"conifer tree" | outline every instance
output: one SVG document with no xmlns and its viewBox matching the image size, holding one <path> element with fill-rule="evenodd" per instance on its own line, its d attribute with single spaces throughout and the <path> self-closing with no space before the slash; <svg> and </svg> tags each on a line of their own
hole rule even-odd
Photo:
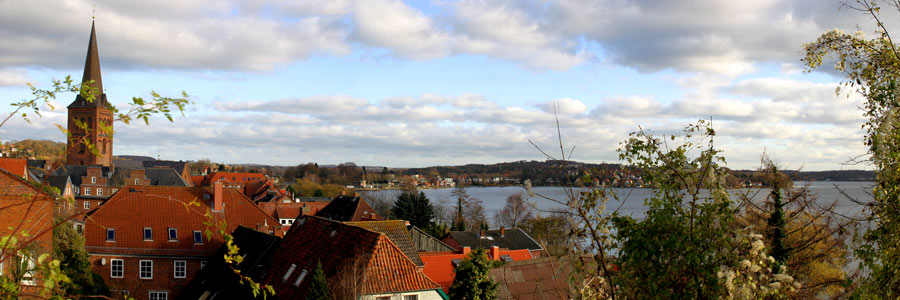
<svg viewBox="0 0 900 300">
<path fill-rule="evenodd" d="M 468 257 L 461 262 L 455 271 L 456 275 L 453 283 L 449 291 L 450 299 L 480 300 L 495 299 L 495 295 L 498 284 L 491 279 L 489 275 L 491 269 L 503 263 L 489 259 L 485 250 L 480 248 L 471 252 Z"/>
<path fill-rule="evenodd" d="M 308 293 L 306 296 L 306 300 L 320 300 L 331 299 L 330 293 L 330 289 L 323 271 L 321 261 L 319 261 L 316 268 L 313 272 Z"/>
<path fill-rule="evenodd" d="M 409 221 L 411 225 L 421 228 L 425 228 L 431 223 L 434 216 L 434 210 L 429 199 L 425 196 L 424 192 L 415 193 L 415 191 L 405 191 L 399 195 L 397 200 L 391 210 L 392 217 L 396 219 L 400 219 Z"/>
</svg>

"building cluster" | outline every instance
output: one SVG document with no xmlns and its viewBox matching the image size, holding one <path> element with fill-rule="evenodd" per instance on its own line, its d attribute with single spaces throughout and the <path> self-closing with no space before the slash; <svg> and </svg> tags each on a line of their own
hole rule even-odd
<svg viewBox="0 0 900 300">
<path fill-rule="evenodd" d="M 316 268 L 322 268 L 334 298 L 377 299 L 446 299 L 455 275 L 454 268 L 476 248 L 486 249 L 490 259 L 507 262 L 510 269 L 491 275 L 509 282 L 537 282 L 527 279 L 530 267 L 538 266 L 553 274 L 555 260 L 544 257 L 543 248 L 521 229 L 504 229 L 475 232 L 450 232 L 438 240 L 403 220 L 385 220 L 359 194 L 325 198 L 296 198 L 276 186 L 275 181 L 260 173 L 214 172 L 191 174 L 187 162 L 159 160 L 147 157 L 115 157 L 112 151 L 113 137 L 102 128 L 111 128 L 113 118 L 102 85 L 95 29 L 92 25 L 83 79 L 93 87 L 94 97 L 78 96 L 68 108 L 68 129 L 71 134 L 64 165 L 49 168 L 41 161 L 0 157 L 0 236 L 23 237 L 18 252 L 0 251 L 0 276 L 8 275 L 21 261 L 34 265 L 40 254 L 53 252 L 53 226 L 72 226 L 83 236 L 92 271 L 101 277 L 116 297 L 125 296 L 136 299 L 230 299 L 254 297 L 248 285 L 237 284 L 243 278 L 274 287 L 274 299 L 304 299 Z M 537 292 L 519 285 L 502 286 L 502 294 L 511 299 Z M 19 282 L 24 288 L 41 286 L 41 278 L 31 272 Z M 229 243 L 237 246 L 242 263 L 229 263 L 223 258 L 229 251 Z M 565 286 L 565 276 L 555 276 L 547 286 Z M 440 186 L 453 185 L 452 178 L 435 181 Z M 559 295 L 559 290 L 545 289 L 550 295 Z"/>
</svg>

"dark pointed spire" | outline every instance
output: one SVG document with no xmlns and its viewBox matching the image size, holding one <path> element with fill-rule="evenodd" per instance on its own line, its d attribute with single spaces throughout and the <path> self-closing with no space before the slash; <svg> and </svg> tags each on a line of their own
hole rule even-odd
<svg viewBox="0 0 900 300">
<path fill-rule="evenodd" d="M 95 94 L 95 99 L 91 102 L 86 101 L 81 95 L 78 95 L 73 103 L 68 107 L 104 107 L 107 105 L 106 96 L 103 90 L 100 63 L 96 38 L 95 25 L 92 20 L 92 25 L 83 74 L 82 83 L 92 80 L 94 81 L 91 85 Z"/>
</svg>

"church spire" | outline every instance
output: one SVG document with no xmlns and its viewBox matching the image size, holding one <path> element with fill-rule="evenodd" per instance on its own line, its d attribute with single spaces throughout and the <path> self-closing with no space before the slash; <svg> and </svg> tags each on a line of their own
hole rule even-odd
<svg viewBox="0 0 900 300">
<path fill-rule="evenodd" d="M 85 61 L 82 83 L 92 80 L 94 81 L 91 85 L 96 96 L 92 102 L 88 102 L 79 95 L 77 96 L 75 101 L 69 107 L 105 107 L 107 103 L 105 95 L 103 91 L 101 72 L 94 22 L 92 20 L 92 25 L 87 53 Z"/>
</svg>

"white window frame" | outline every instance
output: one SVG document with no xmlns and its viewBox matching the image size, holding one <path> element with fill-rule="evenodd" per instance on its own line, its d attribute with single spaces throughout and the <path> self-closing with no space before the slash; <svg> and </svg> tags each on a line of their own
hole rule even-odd
<svg viewBox="0 0 900 300">
<path fill-rule="evenodd" d="M 119 189 L 112 189 L 112 194 L 115 194 L 118 190 Z"/>
<path fill-rule="evenodd" d="M 167 231 L 168 235 L 167 236 L 169 241 L 177 241 L 177 228 L 173 228 L 169 227 Z M 173 236 L 173 231 L 174 233 L 174 239 Z"/>
<path fill-rule="evenodd" d="M 150 227 L 144 227 L 142 231 L 142 236 L 144 241 L 153 241 L 153 235 L 152 228 Z M 147 233 L 149 232 L 149 238 L 147 234 Z"/>
<path fill-rule="evenodd" d="M 134 181 L 134 185 L 140 185 L 140 179 L 135 179 Z"/>
<path fill-rule="evenodd" d="M 97 196 L 103 196 L 103 188 L 97 188 Z"/>
<path fill-rule="evenodd" d="M 168 291 L 149 291 L 148 295 L 148 299 L 153 300 L 168 300 Z"/>
<path fill-rule="evenodd" d="M 140 260 L 139 263 L 139 278 L 142 279 L 153 279 L 153 261 L 151 260 Z M 149 276 L 143 276 L 145 275 L 144 268 L 144 263 L 146 262 L 148 263 L 147 267 L 150 269 L 147 271 L 149 274 Z"/>
<path fill-rule="evenodd" d="M 292 273 L 296 268 L 297 267 L 296 264 L 291 264 L 291 265 L 282 278 L 283 282 L 286 282 Z"/>
<path fill-rule="evenodd" d="M 124 260 L 122 259 L 111 259 L 110 262 L 110 278 L 123 278 L 124 276 Z M 118 276 L 116 276 L 116 271 L 118 271 Z M 118 262 L 118 266 L 117 265 Z"/>
<path fill-rule="evenodd" d="M 89 200 L 85 200 L 83 206 L 85 210 L 90 209 L 91 205 L 90 206 L 90 202 Z"/>
<path fill-rule="evenodd" d="M 113 228 L 107 228 L 106 233 L 106 241 L 109 242 L 115 242 L 115 229 Z M 112 237 L 110 240 L 110 233 L 112 233 Z"/>
<path fill-rule="evenodd" d="M 201 262 L 200 260 L 200 269 L 202 269 L 206 267 L 207 263 L 207 261 L 206 260 L 202 260 Z"/>
<path fill-rule="evenodd" d="M 187 269 L 187 265 L 185 260 L 175 260 L 173 264 L 174 271 L 173 274 L 174 278 L 186 278 Z M 181 273 L 179 277 L 179 270 Z M 179 263 L 181 265 L 179 268 Z"/>
<path fill-rule="evenodd" d="M 84 193 L 82 193 L 86 196 L 90 196 L 91 194 L 91 188 L 89 187 L 85 187 L 84 189 Z"/>
<path fill-rule="evenodd" d="M 410 294 L 408 295 L 403 295 L 403 300 L 418 300 L 418 294 Z"/>
<path fill-rule="evenodd" d="M 193 231 L 193 240 L 195 244 L 202 244 L 203 242 L 203 236 L 201 231 Z M 199 236 L 199 240 L 198 238 Z"/>
<path fill-rule="evenodd" d="M 96 183 L 96 177 L 91 176 L 93 177 L 91 177 L 91 183 L 93 183 L 91 184 Z"/>
</svg>

